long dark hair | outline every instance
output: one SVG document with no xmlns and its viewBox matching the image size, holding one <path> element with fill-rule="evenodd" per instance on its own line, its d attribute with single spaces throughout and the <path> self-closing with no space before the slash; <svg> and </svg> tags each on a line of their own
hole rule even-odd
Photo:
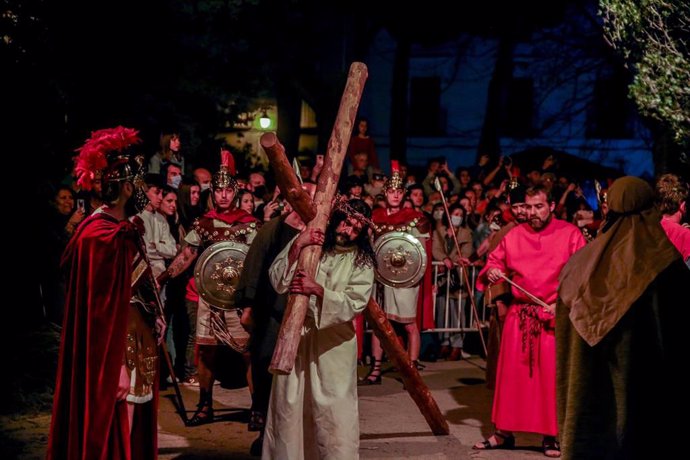
<svg viewBox="0 0 690 460">
<path fill-rule="evenodd" d="M 367 229 L 367 225 L 365 224 L 354 242 L 357 247 L 357 254 L 355 260 L 355 265 L 360 268 L 367 267 L 376 267 L 376 260 Z M 336 230 L 340 223 L 346 220 L 348 216 L 345 212 L 336 209 L 331 216 L 329 224 L 326 230 L 325 239 L 323 246 L 323 255 L 334 252 L 336 244 Z M 350 199 L 347 203 L 354 211 L 361 214 L 368 220 L 371 216 L 371 210 L 364 200 L 356 199 Z"/>
<path fill-rule="evenodd" d="M 191 187 L 200 185 L 194 179 L 187 177 L 183 177 L 182 181 L 178 189 L 178 214 L 180 223 L 185 230 L 188 231 L 195 219 L 196 219 L 202 215 L 202 209 L 201 205 L 202 201 L 201 191 L 199 203 L 194 207 L 191 203 Z"/>
</svg>

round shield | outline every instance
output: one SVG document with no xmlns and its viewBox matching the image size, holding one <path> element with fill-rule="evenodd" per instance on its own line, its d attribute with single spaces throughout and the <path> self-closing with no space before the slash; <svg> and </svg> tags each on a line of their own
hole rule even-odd
<svg viewBox="0 0 690 460">
<path fill-rule="evenodd" d="M 222 309 L 232 309 L 234 305 L 234 295 L 248 250 L 248 245 L 233 241 L 221 241 L 211 245 L 200 255 L 195 265 L 194 274 L 196 286 L 200 296 L 208 303 Z"/>
<path fill-rule="evenodd" d="M 391 287 L 411 287 L 418 283 L 424 275 L 427 264 L 427 255 L 424 246 L 419 239 L 405 232 L 388 232 L 377 239 L 374 246 L 374 250 L 377 262 L 376 279 L 380 282 Z"/>
</svg>

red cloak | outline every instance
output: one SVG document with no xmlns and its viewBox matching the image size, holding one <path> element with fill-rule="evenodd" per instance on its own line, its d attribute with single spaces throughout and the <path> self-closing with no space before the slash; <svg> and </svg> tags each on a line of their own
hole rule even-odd
<svg viewBox="0 0 690 460">
<path fill-rule="evenodd" d="M 229 225 L 234 225 L 238 223 L 247 223 L 259 221 L 246 211 L 241 209 L 235 209 L 224 211 L 219 211 L 215 209 L 208 212 L 203 217 L 220 220 Z"/>
<path fill-rule="evenodd" d="M 434 328 L 435 326 L 433 315 L 432 266 L 432 240 L 431 235 L 425 242 L 425 248 L 427 256 L 427 267 L 420 285 L 417 301 L 417 323 L 420 331 Z M 411 208 L 403 208 L 394 214 L 388 215 L 386 208 L 375 208 L 372 213 L 372 221 L 378 225 L 384 224 L 388 225 L 399 226 L 408 224 L 415 219 L 418 219 L 416 226 L 421 233 L 431 233 L 431 228 L 430 223 L 424 214 Z"/>
<path fill-rule="evenodd" d="M 126 402 L 116 400 L 120 371 L 124 359 L 131 286 L 132 264 L 137 251 L 137 228 L 128 221 L 119 222 L 108 214 L 101 213 L 90 217 L 83 223 L 68 245 L 63 256 L 63 264 L 68 264 L 70 274 L 66 299 L 52 416 L 47 455 L 47 459 L 97 459 L 130 458 L 130 441 Z M 149 457 L 156 456 L 155 405 L 152 401 L 150 415 L 145 425 L 153 429 Z"/>
</svg>

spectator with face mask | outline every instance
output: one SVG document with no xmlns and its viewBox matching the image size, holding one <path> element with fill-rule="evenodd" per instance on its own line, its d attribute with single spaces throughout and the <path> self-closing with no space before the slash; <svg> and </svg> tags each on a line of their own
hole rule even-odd
<svg viewBox="0 0 690 460">
<path fill-rule="evenodd" d="M 444 215 L 444 208 L 442 203 L 435 203 L 437 204 L 433 205 L 432 216 L 433 219 L 436 224 L 440 224 Z"/>
<path fill-rule="evenodd" d="M 443 261 L 443 266 L 439 267 L 442 274 L 448 271 L 455 271 L 454 275 L 455 279 L 460 279 L 458 268 L 459 257 L 469 258 L 473 251 L 471 231 L 467 228 L 465 220 L 465 210 L 459 205 L 454 205 L 449 208 L 451 222 L 442 210 L 440 222 L 432 234 L 432 254 L 435 261 Z M 436 326 L 440 328 L 447 327 L 461 327 L 461 319 L 458 314 L 457 298 L 454 294 L 448 302 L 449 314 L 449 324 L 445 324 L 446 315 L 444 309 L 446 305 L 446 285 L 439 286 L 436 307 Z M 463 334 L 440 333 L 441 343 L 440 357 L 454 361 L 470 357 L 463 350 Z M 459 254 L 452 234 L 455 233 L 460 250 Z M 451 276 L 439 278 L 450 283 Z"/>
<path fill-rule="evenodd" d="M 199 184 L 200 190 L 200 205 L 202 213 L 209 211 L 214 207 L 213 205 L 210 187 L 211 187 L 211 173 L 206 168 L 196 168 L 193 173 L 194 180 Z"/>
<path fill-rule="evenodd" d="M 266 180 L 263 174 L 259 172 L 252 172 L 249 176 L 249 188 L 252 192 L 254 196 L 254 201 L 256 209 L 258 210 L 259 206 L 265 202 L 267 191 Z"/>
<path fill-rule="evenodd" d="M 200 187 L 200 191 L 203 192 L 210 189 L 211 185 L 211 180 L 212 176 L 208 169 L 204 168 L 196 168 L 193 173 L 194 180 L 198 183 Z"/>
<path fill-rule="evenodd" d="M 166 184 L 176 190 L 179 186 L 182 180 L 182 169 L 180 165 L 174 162 L 170 162 L 163 166 L 161 171 L 162 175 L 166 178 Z"/>
</svg>

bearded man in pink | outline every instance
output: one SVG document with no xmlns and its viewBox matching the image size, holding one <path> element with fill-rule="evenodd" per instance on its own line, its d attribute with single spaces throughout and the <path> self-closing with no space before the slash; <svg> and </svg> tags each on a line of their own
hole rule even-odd
<svg viewBox="0 0 690 460">
<path fill-rule="evenodd" d="M 542 448 L 547 457 L 560 457 L 560 450 L 557 440 L 556 387 L 555 325 L 554 316 L 559 274 L 570 257 L 586 243 L 579 229 L 573 225 L 553 217 L 554 204 L 547 190 L 538 185 L 527 190 L 525 201 L 528 220 L 509 231 L 488 257 L 486 266 L 480 274 L 480 283 L 497 283 L 507 276 L 515 283 L 549 306 L 545 308 L 516 287 L 512 287 L 513 301 L 508 310 L 503 329 L 492 415 L 496 430 L 489 438 L 475 445 L 474 449 L 512 449 L 515 445 L 514 431 L 538 433 L 544 436 Z"/>
</svg>

